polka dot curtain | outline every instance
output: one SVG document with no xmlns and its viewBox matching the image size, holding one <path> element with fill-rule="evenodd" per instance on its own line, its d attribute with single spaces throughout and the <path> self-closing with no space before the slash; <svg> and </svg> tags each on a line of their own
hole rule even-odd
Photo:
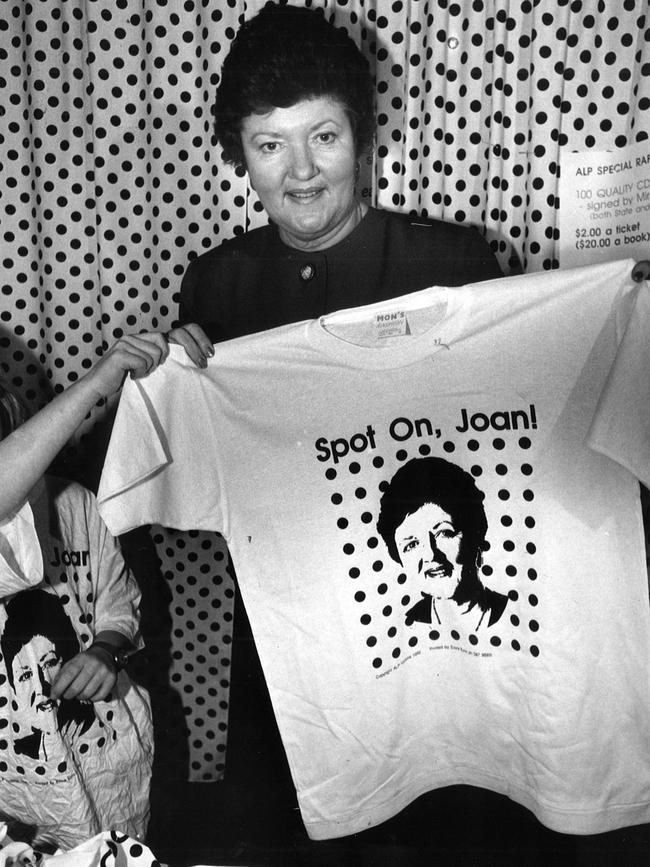
<svg viewBox="0 0 650 867">
<path fill-rule="evenodd" d="M 650 24 L 646 0 L 504 0 L 461 2 L 379 2 L 366 16 L 376 26 L 379 126 L 377 156 L 377 193 L 380 206 L 405 209 L 483 226 L 505 269 L 533 271 L 558 267 L 558 181 L 561 150 L 609 150 L 647 138 L 650 125 Z"/>
<path fill-rule="evenodd" d="M 264 0 L 151 0 L 147 4 L 121 0 L 0 0 L 0 236 L 3 240 L 0 285 L 0 371 L 36 405 L 77 379 L 120 334 L 146 329 L 168 330 L 174 319 L 181 276 L 191 257 L 267 219 L 246 180 L 222 163 L 212 138 L 212 103 L 221 63 L 241 19 L 261 9 Z M 475 224 L 486 232 L 506 271 L 557 267 L 557 187 L 561 150 L 613 149 L 649 136 L 650 54 L 646 0 L 409 0 L 329 0 L 314 3 L 355 38 L 376 71 L 378 124 L 375 154 L 364 162 L 361 182 L 363 197 L 381 206 Z M 193 780 L 216 780 L 223 773 L 226 741 L 232 584 L 225 547 L 218 536 L 153 528 L 150 536 L 159 577 L 158 604 L 167 607 L 156 628 L 169 632 L 150 645 L 148 663 L 161 669 L 183 711 L 172 719 L 159 701 L 158 731 L 175 731 L 169 742 L 186 743 L 168 763 Z M 93 435 L 112 407 L 100 406 L 88 417 L 75 453 L 80 476 L 102 451 Z"/>
</svg>

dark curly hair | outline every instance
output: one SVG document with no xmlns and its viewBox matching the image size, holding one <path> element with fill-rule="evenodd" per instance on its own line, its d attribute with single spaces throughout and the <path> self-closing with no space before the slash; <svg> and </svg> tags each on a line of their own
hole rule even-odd
<svg viewBox="0 0 650 867">
<path fill-rule="evenodd" d="M 73 658 L 81 649 L 75 632 L 59 598 L 55 594 L 36 588 L 19 592 L 6 603 L 7 620 L 0 641 L 0 649 L 5 663 L 7 679 L 15 692 L 14 678 L 12 666 L 14 658 L 20 651 L 22 647 L 27 645 L 34 636 L 41 635 L 51 641 L 57 654 L 63 663 Z M 64 699 L 59 702 L 57 713 L 57 720 L 60 731 L 65 732 L 73 722 L 80 726 L 79 734 L 88 730 L 95 720 L 93 705 L 87 705 L 76 699 Z"/>
<path fill-rule="evenodd" d="M 358 156 L 371 145 L 374 137 L 374 84 L 368 63 L 346 31 L 328 22 L 320 11 L 286 5 L 267 4 L 256 16 L 244 23 L 238 31 L 223 65 L 215 103 L 215 127 L 217 139 L 223 148 L 223 160 L 236 166 L 244 166 L 245 162 L 241 139 L 242 121 L 251 114 L 268 112 L 276 108 L 288 108 L 303 100 L 327 96 L 336 99 L 344 106 L 352 127 Z"/>
<path fill-rule="evenodd" d="M 488 525 L 483 503 L 484 495 L 477 487 L 473 477 L 462 468 L 441 458 L 430 457 L 412 459 L 395 473 L 381 497 L 377 529 L 384 541 L 393 560 L 401 564 L 395 541 L 395 532 L 404 519 L 427 503 L 438 505 L 448 513 L 454 525 L 462 534 L 460 557 L 461 564 L 475 563 L 477 555 L 486 547 L 485 541 Z"/>
</svg>

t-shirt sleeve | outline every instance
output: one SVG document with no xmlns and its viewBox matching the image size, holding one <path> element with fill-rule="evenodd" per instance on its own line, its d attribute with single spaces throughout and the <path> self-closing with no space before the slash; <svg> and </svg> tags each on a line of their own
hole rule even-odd
<svg viewBox="0 0 650 867">
<path fill-rule="evenodd" d="M 17 513 L 0 523 L 0 599 L 39 584 L 43 577 L 43 562 L 40 545 L 34 524 L 33 516 L 29 504 L 25 503 Z"/>
<path fill-rule="evenodd" d="M 100 514 L 113 535 L 118 535 L 140 526 L 153 523 L 181 530 L 222 530 L 217 442 L 218 425 L 209 407 L 210 374 L 192 366 L 180 347 L 173 346 L 166 362 L 147 378 L 137 381 L 127 380 L 122 392 L 102 473 L 97 497 Z"/>
<path fill-rule="evenodd" d="M 97 565 L 94 576 L 95 584 L 93 599 L 93 629 L 95 634 L 105 630 L 114 630 L 119 632 L 131 641 L 136 650 L 144 646 L 139 629 L 139 608 L 141 596 L 138 585 L 126 564 L 118 541 L 111 534 L 99 515 L 95 499 L 91 492 L 86 492 L 86 523 L 92 536 L 89 541 L 96 554 Z"/>
<path fill-rule="evenodd" d="M 143 506 L 139 494 L 142 484 L 153 475 L 164 468 L 171 460 L 165 446 L 165 441 L 157 427 L 153 408 L 139 384 L 127 379 L 122 392 L 103 468 L 97 497 L 100 514 L 110 531 L 116 535 L 148 522 L 146 510 Z"/>
<path fill-rule="evenodd" d="M 650 486 L 650 287 L 648 283 L 641 283 L 638 288 L 626 322 L 622 323 L 620 342 L 596 411 L 587 440 L 590 447 L 616 461 L 630 471 L 646 486 Z"/>
</svg>

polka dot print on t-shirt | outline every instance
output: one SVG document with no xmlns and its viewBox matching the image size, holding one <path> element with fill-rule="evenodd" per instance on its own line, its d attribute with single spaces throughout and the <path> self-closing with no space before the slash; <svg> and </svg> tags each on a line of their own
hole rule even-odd
<svg viewBox="0 0 650 867">
<path fill-rule="evenodd" d="M 378 676 L 385 676 L 423 649 L 458 650 L 478 656 L 490 656 L 497 652 L 526 653 L 538 658 L 544 629 L 538 610 L 544 582 L 538 582 L 539 570 L 537 560 L 534 465 L 531 438 L 513 430 L 503 436 L 459 437 L 452 439 L 425 439 L 396 448 L 394 453 L 356 456 L 324 471 L 331 488 L 332 515 L 340 534 L 340 546 L 347 559 L 350 599 L 356 611 L 358 650 Z M 435 609 L 422 609 L 422 586 L 432 587 L 433 577 L 423 583 L 395 550 L 392 555 L 379 523 L 381 497 L 400 468 L 412 462 L 432 457 L 441 458 L 471 475 L 483 499 L 488 531 L 478 573 L 481 585 L 501 595 L 504 608 L 492 625 L 489 612 L 482 614 L 473 596 L 474 605 L 460 604 L 447 616 L 437 617 Z M 364 486 L 358 483 L 359 476 L 365 480 Z M 454 530 L 463 532 L 460 522 Z"/>
<path fill-rule="evenodd" d="M 0 237 L 3 243 L 0 288 L 0 370 L 33 406 L 75 381 L 119 335 L 147 328 L 167 330 L 175 318 L 181 277 L 191 257 L 267 219 L 242 174 L 222 164 L 212 134 L 212 104 L 223 58 L 242 18 L 253 16 L 265 1 L 158 0 L 145 6 L 118 0 L 110 4 L 72 0 L 58 4 L 27 0 L 0 2 Z M 536 0 L 455 2 L 448 0 L 314 0 L 338 25 L 345 26 L 368 57 L 377 76 L 377 134 L 374 161 L 363 160 L 358 192 L 383 207 L 471 223 L 485 230 L 505 269 L 541 270 L 557 266 L 558 214 L 557 186 L 561 150 L 612 149 L 647 138 L 650 97 L 650 57 L 647 8 L 637 0 L 559 0 L 553 4 Z M 228 665 L 227 574 L 215 560 L 222 543 L 186 535 L 186 549 L 159 541 L 171 596 L 175 686 L 185 704 L 192 778 L 207 779 L 221 775 L 227 719 Z M 218 636 L 205 632 L 198 611 L 221 626 Z M 87 432 L 107 409 L 99 406 L 83 426 Z M 406 651 L 393 635 L 387 654 Z M 403 605 L 400 596 L 378 608 L 381 620 L 383 608 Z M 196 584 L 183 583 L 181 575 L 193 574 Z M 210 608 L 212 598 L 223 602 L 220 610 Z"/>
</svg>

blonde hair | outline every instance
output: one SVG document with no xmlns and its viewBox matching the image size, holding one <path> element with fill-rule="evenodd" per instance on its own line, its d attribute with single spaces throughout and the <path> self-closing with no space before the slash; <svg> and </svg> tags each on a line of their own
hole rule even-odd
<svg viewBox="0 0 650 867">
<path fill-rule="evenodd" d="M 21 398 L 4 383 L 0 380 L 0 440 L 5 438 L 28 419 L 30 414 L 26 405 Z"/>
</svg>

